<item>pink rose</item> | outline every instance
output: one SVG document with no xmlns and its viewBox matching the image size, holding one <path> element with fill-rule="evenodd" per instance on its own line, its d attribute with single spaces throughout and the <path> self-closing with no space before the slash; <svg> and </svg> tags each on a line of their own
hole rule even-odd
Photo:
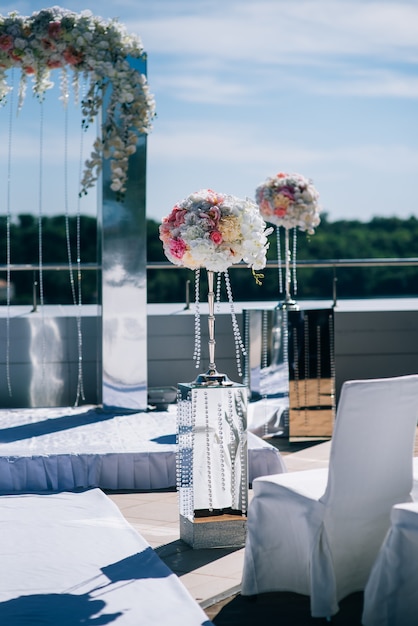
<svg viewBox="0 0 418 626">
<path fill-rule="evenodd" d="M 12 36 L 5 34 L 1 35 L 0 36 L 0 49 L 6 51 L 7 51 L 13 48 L 13 40 Z"/>
<path fill-rule="evenodd" d="M 169 243 L 169 250 L 171 255 L 176 258 L 181 259 L 183 256 L 187 248 L 186 244 L 182 239 L 178 238 L 179 239 L 171 239 Z"/>
<path fill-rule="evenodd" d="M 64 50 L 63 55 L 66 62 L 71 65 L 76 65 L 80 64 L 83 60 L 83 54 L 79 52 L 78 52 L 71 46 L 70 46 Z"/>
<path fill-rule="evenodd" d="M 293 201 L 294 201 L 295 197 L 294 195 L 294 191 L 291 187 L 287 186 L 283 186 L 280 190 L 280 194 L 288 198 Z"/>
<path fill-rule="evenodd" d="M 53 38 L 57 39 L 60 36 L 61 32 L 61 26 L 60 22 L 50 22 L 48 26 L 48 35 Z"/>
<path fill-rule="evenodd" d="M 274 214 L 278 217 L 283 217 L 286 215 L 287 211 L 286 207 L 279 207 L 274 209 Z"/>
<path fill-rule="evenodd" d="M 217 245 L 218 245 L 222 242 L 223 238 L 221 233 L 218 231 L 212 231 L 210 234 L 210 239 Z"/>
<path fill-rule="evenodd" d="M 62 64 L 60 60 L 55 60 L 49 59 L 46 64 L 48 68 L 53 69 L 59 68 L 63 65 Z"/>
</svg>

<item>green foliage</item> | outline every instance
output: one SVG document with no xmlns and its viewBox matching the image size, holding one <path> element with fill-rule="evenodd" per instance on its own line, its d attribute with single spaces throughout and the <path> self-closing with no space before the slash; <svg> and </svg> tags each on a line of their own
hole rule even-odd
<svg viewBox="0 0 418 626">
<path fill-rule="evenodd" d="M 64 264 L 68 267 L 68 257 L 65 216 L 43 217 L 40 230 L 38 218 L 30 214 L 18 215 L 17 221 L 10 224 L 10 261 L 11 265 L 30 264 L 41 264 L 43 268 L 42 276 L 44 304 L 69 304 L 73 302 L 69 270 L 55 271 L 47 269 L 48 264 Z M 80 221 L 80 235 L 81 263 L 97 263 L 97 231 L 96 220 L 82 215 Z M 14 304 L 26 304 L 32 302 L 34 282 L 37 282 L 39 291 L 39 271 L 11 271 L 11 277 L 15 290 Z M 82 271 L 81 290 L 83 304 L 97 302 L 97 272 L 90 270 Z M 76 293 L 78 299 L 77 268 L 77 218 L 71 216 L 68 221 L 71 256 Z M 1 241 L 5 242 L 7 235 L 7 218 L 0 218 L 0 233 Z M 0 264 L 7 265 L 7 246 L 3 244 L 0 259 Z M 40 255 L 40 231 L 42 239 L 42 252 Z M 3 272 L 2 279 L 7 277 Z"/>
<path fill-rule="evenodd" d="M 374 218 L 368 223 L 344 220 L 329 222 L 325 214 L 314 236 L 299 232 L 297 236 L 297 260 L 326 260 L 390 258 L 416 258 L 418 251 L 418 221 L 414 216 L 404 220 L 397 218 Z M 297 268 L 298 287 L 296 297 L 302 299 L 332 299 L 334 278 L 337 278 L 337 298 L 404 297 L 417 295 L 418 283 L 418 267 L 383 267 L 375 268 L 337 268 L 335 275 L 332 268 Z M 46 266 L 51 263 L 68 265 L 65 216 L 42 217 L 42 254 L 44 302 L 66 304 L 73 303 L 69 271 L 48 271 Z M 276 231 L 269 236 L 270 244 L 268 258 L 275 266 L 263 270 L 262 286 L 257 285 L 248 267 L 231 268 L 229 272 L 235 301 L 280 301 Z M 170 264 L 168 269 L 150 269 L 147 273 L 148 302 L 186 302 L 187 297 L 194 301 L 194 271 L 179 269 Z M 39 264 L 39 219 L 31 214 L 18 215 L 17 221 L 10 224 L 10 264 Z M 81 263 L 96 263 L 98 258 L 97 249 L 97 224 L 94 218 L 82 216 L 80 220 L 80 233 Z M 14 304 L 32 303 L 33 281 L 39 281 L 39 273 L 30 271 L 12 271 L 11 279 L 15 287 Z M 167 262 L 158 233 L 159 223 L 147 219 L 147 263 Z M 82 303 L 97 303 L 98 280 L 96 271 L 82 271 Z M 77 219 L 72 217 L 68 221 L 71 246 L 71 255 L 75 282 L 77 261 L 76 250 Z M 0 238 L 6 242 L 7 222 L 5 217 L 0 217 Z M 3 245 L 0 260 L 2 265 L 7 265 L 7 247 Z M 202 276 L 202 294 L 206 292 Z M 6 278 L 6 272 L 2 272 L 2 278 Z M 221 299 L 227 299 L 224 291 Z M 283 234 L 280 245 L 284 246 Z"/>
</svg>

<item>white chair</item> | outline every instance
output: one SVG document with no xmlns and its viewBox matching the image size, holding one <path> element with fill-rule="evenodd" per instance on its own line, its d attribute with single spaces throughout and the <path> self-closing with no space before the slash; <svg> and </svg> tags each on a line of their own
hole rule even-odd
<svg viewBox="0 0 418 626">
<path fill-rule="evenodd" d="M 365 626 L 411 626 L 418 623 L 418 570 L 417 566 L 418 558 L 418 502 L 401 504 L 394 506 L 391 513 L 391 526 L 378 555 L 365 588 L 362 622 Z"/>
<path fill-rule="evenodd" d="M 394 504 L 410 500 L 412 485 L 412 459 L 418 412 L 418 374 L 400 377 L 346 382 L 342 387 L 331 446 L 329 467 L 256 478 L 253 484 L 253 498 L 249 508 L 241 594 L 245 596 L 268 592 L 289 591 L 310 596 L 311 613 L 313 617 L 329 617 L 337 612 L 339 600 L 353 592 L 363 590 L 373 563 L 390 524 L 390 511 Z"/>
</svg>

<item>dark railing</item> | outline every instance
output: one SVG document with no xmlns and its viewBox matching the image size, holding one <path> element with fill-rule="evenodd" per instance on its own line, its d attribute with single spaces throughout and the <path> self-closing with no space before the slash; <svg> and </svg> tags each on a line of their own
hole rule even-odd
<svg viewBox="0 0 418 626">
<path fill-rule="evenodd" d="M 418 257 L 411 257 L 407 258 L 378 258 L 356 259 L 296 260 L 296 268 L 301 269 L 333 269 L 333 300 L 335 305 L 337 301 L 336 286 L 337 280 L 336 276 L 338 268 L 406 267 L 418 267 Z M 33 285 L 33 310 L 36 310 L 36 289 L 37 283 L 36 272 L 43 271 L 69 271 L 68 263 L 45 263 L 43 264 L 18 264 L 0 265 L 0 272 L 13 273 L 11 272 L 31 271 L 34 273 Z M 174 270 L 185 269 L 166 261 L 160 262 L 149 262 L 145 265 L 147 270 Z M 72 268 L 73 272 L 82 271 L 101 271 L 101 266 L 96 263 L 73 263 Z M 187 279 L 186 284 L 186 308 L 190 307 L 190 297 L 189 293 L 191 281 Z M 269 260 L 266 265 L 268 269 L 277 268 L 277 261 L 273 260 Z M 241 269 L 247 267 L 245 263 L 240 263 L 231 266 L 231 269 Z"/>
</svg>

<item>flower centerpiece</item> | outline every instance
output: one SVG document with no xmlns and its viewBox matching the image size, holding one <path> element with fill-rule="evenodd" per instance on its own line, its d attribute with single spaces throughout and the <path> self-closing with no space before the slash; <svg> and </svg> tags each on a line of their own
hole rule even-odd
<svg viewBox="0 0 418 626">
<path fill-rule="evenodd" d="M 195 360 L 198 368 L 200 360 L 199 286 L 200 268 L 206 269 L 208 274 L 209 300 L 209 350 L 210 358 L 209 371 L 205 380 L 210 378 L 219 379 L 214 361 L 213 310 L 213 273 L 218 273 L 218 281 L 224 273 L 227 292 L 230 305 L 237 351 L 237 365 L 240 375 L 239 350 L 245 354 L 233 308 L 232 295 L 227 268 L 244 261 L 251 268 L 257 283 L 261 284 L 262 274 L 256 272 L 265 267 L 267 250 L 269 245 L 267 237 L 270 232 L 255 203 L 248 199 L 243 200 L 231 195 L 221 194 L 209 189 L 203 189 L 190 195 L 174 206 L 170 214 L 162 220 L 159 231 L 165 254 L 172 263 L 196 271 L 196 283 Z"/>
<path fill-rule="evenodd" d="M 314 230 L 320 223 L 319 194 L 310 180 L 299 174 L 288 174 L 280 172 L 276 176 L 267 178 L 265 182 L 258 186 L 255 193 L 256 201 L 265 220 L 276 225 L 287 229 L 294 228 L 314 234 Z"/>
<path fill-rule="evenodd" d="M 46 91 L 52 87 L 51 72 L 56 69 L 61 70 L 61 98 L 66 105 L 69 97 L 69 84 L 72 83 L 76 101 L 78 97 L 80 77 L 88 81 L 87 90 L 81 101 L 84 129 L 93 122 L 101 108 L 107 89 L 112 86 L 101 134 L 94 143 L 90 159 L 86 161 L 84 174 L 81 183 L 80 195 L 84 195 L 94 185 L 101 167 L 103 157 L 111 159 L 111 187 L 120 198 L 126 190 L 128 159 L 136 150 L 137 134 L 149 132 L 155 114 L 153 98 L 149 91 L 145 75 L 139 72 L 131 66 L 128 57 L 145 60 L 146 56 L 140 39 L 133 35 L 128 35 L 124 27 L 115 20 L 106 21 L 87 10 L 78 14 L 55 6 L 35 13 L 28 17 L 20 16 L 16 11 L 0 17 L 0 103 L 4 103 L 11 88 L 7 81 L 7 71 L 18 67 L 21 71 L 19 91 L 19 108 L 24 102 L 28 76 L 32 77 L 34 94 L 42 101 Z M 72 80 L 68 76 L 68 70 L 72 71 Z"/>
<path fill-rule="evenodd" d="M 173 263 L 190 269 L 203 268 L 216 272 L 225 272 L 229 266 L 243 261 L 256 270 L 264 268 L 266 261 L 266 251 L 268 247 L 266 225 L 256 205 L 248 199 L 242 200 L 231 195 L 220 194 L 209 189 L 204 189 L 192 194 L 175 205 L 168 217 L 164 218 L 160 227 L 160 235 L 167 258 Z"/>
<path fill-rule="evenodd" d="M 256 188 L 255 197 L 261 214 L 266 221 L 276 225 L 279 272 L 279 291 L 283 291 L 281 263 L 280 227 L 285 228 L 285 299 L 283 306 L 290 308 L 298 308 L 295 302 L 290 295 L 291 276 L 290 267 L 291 254 L 289 244 L 289 230 L 294 228 L 293 235 L 293 283 L 295 294 L 297 290 L 296 271 L 296 252 L 297 230 L 305 231 L 312 236 L 320 222 L 319 212 L 320 214 L 319 195 L 311 180 L 297 173 L 288 174 L 281 172 L 275 176 L 270 177 Z"/>
</svg>

